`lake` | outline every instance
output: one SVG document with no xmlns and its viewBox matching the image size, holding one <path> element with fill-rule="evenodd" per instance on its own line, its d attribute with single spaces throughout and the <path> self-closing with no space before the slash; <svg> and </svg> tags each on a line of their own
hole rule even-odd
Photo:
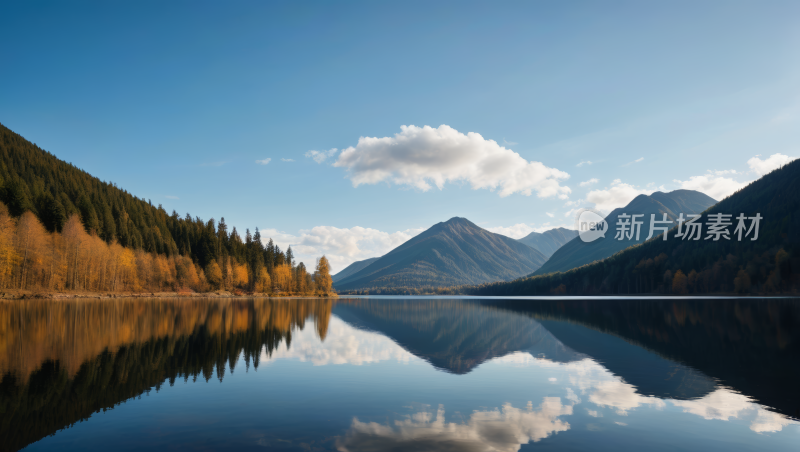
<svg viewBox="0 0 800 452">
<path fill-rule="evenodd" d="M 668 299 L 369 297 L 336 299 L 137 299 L 0 302 L 0 450 L 287 450 L 391 451 L 644 450 L 800 450 L 800 299 Z"/>
</svg>

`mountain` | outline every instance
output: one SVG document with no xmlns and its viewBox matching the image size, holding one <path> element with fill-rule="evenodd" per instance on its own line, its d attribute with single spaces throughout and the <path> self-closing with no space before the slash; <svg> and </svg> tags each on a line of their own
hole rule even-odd
<svg viewBox="0 0 800 452">
<path fill-rule="evenodd" d="M 555 251 L 545 264 L 533 274 L 540 275 L 555 272 L 562 272 L 599 260 L 609 257 L 624 249 L 636 244 L 644 242 L 649 233 L 650 221 L 651 214 L 655 214 L 657 220 L 662 220 L 662 214 L 667 214 L 667 218 L 673 221 L 678 218 L 680 214 L 698 214 L 715 204 L 715 200 L 704 194 L 693 190 L 676 190 L 668 193 L 656 192 L 649 196 L 645 195 L 639 195 L 623 208 L 614 209 L 605 219 L 607 223 L 608 231 L 604 238 L 587 243 L 576 237 Z M 628 240 L 617 240 L 613 238 L 616 233 L 618 218 L 622 214 L 645 214 L 639 221 L 643 221 L 638 241 L 635 236 Z"/>
<path fill-rule="evenodd" d="M 351 264 L 341 271 L 334 275 L 332 275 L 332 279 L 334 283 L 358 272 L 377 260 L 380 258 L 378 257 L 373 257 L 365 260 L 357 261 Z"/>
<path fill-rule="evenodd" d="M 401 245 L 361 270 L 335 283 L 336 290 L 433 286 L 441 287 L 509 280 L 528 274 L 541 266 L 547 260 L 542 253 L 515 240 L 483 229 L 464 218 L 455 217 L 445 222 L 439 223 Z"/>
<path fill-rule="evenodd" d="M 578 235 L 578 231 L 568 229 L 559 227 L 552 229 L 542 233 L 533 232 L 518 241 L 539 251 L 549 259 L 558 249 Z"/>
<path fill-rule="evenodd" d="M 703 213 L 701 240 L 684 240 L 675 236 L 677 227 L 670 230 L 667 241 L 657 237 L 640 245 L 631 247 L 608 258 L 564 272 L 533 276 L 510 282 L 495 283 L 460 290 L 471 295 L 524 295 L 563 294 L 578 295 L 671 293 L 676 294 L 755 293 L 778 294 L 783 293 L 800 294 L 800 214 L 800 160 L 795 160 L 743 188 Z M 707 240 L 711 214 L 731 215 L 731 224 L 727 229 L 730 239 Z M 758 223 L 758 238 L 753 241 L 754 231 L 739 240 L 735 231 L 738 222 L 735 218 L 742 214 L 748 218 L 744 226 L 748 229 L 755 226 L 753 218 L 761 218 Z"/>
</svg>

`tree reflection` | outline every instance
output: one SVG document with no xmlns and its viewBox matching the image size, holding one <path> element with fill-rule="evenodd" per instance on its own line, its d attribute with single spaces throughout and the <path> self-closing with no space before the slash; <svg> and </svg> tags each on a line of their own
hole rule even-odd
<svg viewBox="0 0 800 452">
<path fill-rule="evenodd" d="M 226 370 L 232 374 L 242 353 L 248 371 L 251 364 L 257 370 L 262 350 L 269 356 L 283 341 L 289 346 L 292 329 L 304 327 L 306 319 L 312 318 L 319 338 L 325 338 L 332 305 L 331 301 L 314 299 L 300 300 L 143 300 L 139 299 L 95 302 L 80 301 L 70 302 L 31 301 L 0 304 L 0 369 L 3 375 L 0 385 L 0 426 L 1 450 L 16 450 L 100 411 L 155 388 L 157 392 L 166 381 L 172 386 L 176 380 L 224 378 Z"/>
</svg>

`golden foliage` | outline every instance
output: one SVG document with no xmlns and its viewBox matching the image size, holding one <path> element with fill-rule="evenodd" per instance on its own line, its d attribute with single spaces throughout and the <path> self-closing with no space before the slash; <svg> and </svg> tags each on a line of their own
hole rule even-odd
<svg viewBox="0 0 800 452">
<path fill-rule="evenodd" d="M 313 293 L 315 285 L 302 264 L 294 268 L 284 264 L 275 267 L 272 276 L 264 266 L 259 268 L 254 276 L 250 266 L 229 256 L 211 262 L 203 269 L 186 256 L 157 254 L 125 247 L 116 242 L 108 243 L 96 235 L 87 233 L 78 215 L 70 215 L 60 232 L 49 233 L 33 213 L 27 211 L 17 218 L 11 217 L 5 205 L 0 202 L 0 289 L 13 289 L 59 291 L 69 290 L 103 292 L 143 292 L 227 290 L 270 293 L 276 290 L 285 293 Z"/>
<path fill-rule="evenodd" d="M 332 279 L 330 275 L 330 266 L 327 258 L 323 255 L 317 263 L 317 267 L 314 276 L 314 280 L 318 291 L 326 294 L 331 292 L 332 284 Z"/>
<path fill-rule="evenodd" d="M 274 266 L 273 275 L 273 280 L 274 286 L 276 291 L 287 292 L 287 293 L 292 291 L 292 272 L 288 265 L 284 264 Z"/>
</svg>

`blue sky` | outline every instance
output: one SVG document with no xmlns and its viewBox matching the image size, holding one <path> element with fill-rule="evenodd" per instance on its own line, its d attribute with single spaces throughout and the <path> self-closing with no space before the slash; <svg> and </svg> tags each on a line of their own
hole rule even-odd
<svg viewBox="0 0 800 452">
<path fill-rule="evenodd" d="M 572 222 L 571 210 L 577 207 L 611 208 L 650 190 L 699 189 L 718 198 L 792 157 L 800 156 L 799 2 L 483 2 L 168 2 L 13 2 L 1 4 L 0 122 L 63 159 L 168 209 L 207 218 L 224 216 L 230 225 L 268 230 L 284 246 L 291 243 L 305 261 L 326 252 L 337 270 L 353 260 L 382 254 L 420 230 L 456 215 L 512 236 Z M 319 164 L 309 155 L 310 150 L 332 154 Z M 379 143 L 358 142 L 360 137 L 386 138 Z M 403 133 L 401 125 L 432 128 Z M 347 160 L 341 151 L 353 147 Z"/>
</svg>

